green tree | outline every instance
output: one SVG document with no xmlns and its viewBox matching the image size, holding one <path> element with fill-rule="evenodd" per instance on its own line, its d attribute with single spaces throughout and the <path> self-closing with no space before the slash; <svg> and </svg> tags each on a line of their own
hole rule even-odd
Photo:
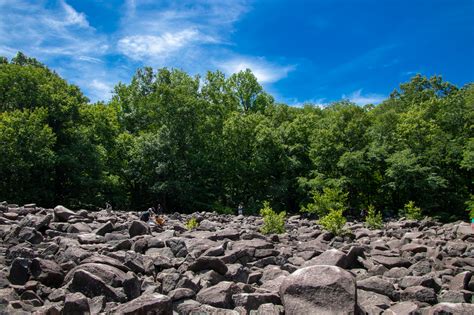
<svg viewBox="0 0 474 315">
<path fill-rule="evenodd" d="M 54 186 L 55 158 L 54 147 L 56 138 L 52 130 L 46 123 L 47 112 L 44 108 L 34 110 L 17 110 L 0 113 L 0 172 L 2 179 L 0 183 L 0 197 L 7 198 L 10 202 L 25 203 L 33 201 L 39 204 L 50 204 L 54 197 Z"/>
</svg>

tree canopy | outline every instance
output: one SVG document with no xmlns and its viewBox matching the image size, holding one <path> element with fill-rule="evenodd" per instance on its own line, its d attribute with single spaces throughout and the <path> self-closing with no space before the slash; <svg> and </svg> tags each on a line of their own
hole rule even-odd
<svg viewBox="0 0 474 315">
<path fill-rule="evenodd" d="M 277 103 L 263 88 L 249 69 L 227 77 L 221 72 L 208 72 L 203 78 L 175 69 L 139 68 L 129 83 L 117 83 L 110 101 L 91 104 L 78 87 L 70 84 L 37 60 L 19 53 L 13 60 L 0 59 L 0 199 L 16 203 L 37 202 L 49 207 L 59 203 L 74 207 L 101 207 L 107 202 L 120 209 L 141 209 L 160 202 L 169 211 L 215 210 L 224 212 L 243 204 L 247 212 L 255 214 L 266 200 L 276 209 L 292 212 L 325 204 L 323 192 L 334 191 L 343 195 L 344 207 L 353 212 L 373 206 L 386 214 L 397 214 L 411 200 L 426 213 L 446 220 L 467 217 L 466 206 L 473 192 L 474 138 L 474 83 L 459 88 L 437 77 L 428 78 L 418 75 L 404 83 L 379 105 L 361 106 L 342 100 L 321 108 L 310 105 L 299 108 Z"/>
</svg>

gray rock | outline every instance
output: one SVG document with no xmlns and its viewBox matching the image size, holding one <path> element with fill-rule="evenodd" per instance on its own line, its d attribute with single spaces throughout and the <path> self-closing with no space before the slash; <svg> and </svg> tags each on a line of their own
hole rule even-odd
<svg viewBox="0 0 474 315">
<path fill-rule="evenodd" d="M 30 267 L 33 278 L 39 281 L 45 285 L 50 287 L 54 287 L 56 288 L 62 285 L 64 278 L 64 274 L 61 268 L 55 261 L 42 259 L 38 258 L 34 258 L 32 262 Z"/>
<path fill-rule="evenodd" d="M 450 291 L 445 291 L 439 295 L 439 299 L 438 297 L 439 302 L 454 303 L 467 303 L 471 302 L 472 294 L 471 292 L 465 290 L 461 291 L 460 291 L 448 290 Z"/>
<path fill-rule="evenodd" d="M 68 287 L 72 292 L 81 292 L 86 296 L 92 298 L 98 296 L 104 296 L 107 301 L 116 302 L 124 302 L 126 298 L 125 294 L 115 289 L 108 285 L 100 278 L 86 271 L 80 269 L 74 272 L 72 280 Z"/>
<path fill-rule="evenodd" d="M 408 315 L 406 314 L 415 315 L 420 315 L 421 313 L 419 310 L 419 306 L 415 303 L 410 301 L 406 301 L 404 302 L 400 302 L 392 306 L 382 314 L 387 315 Z"/>
<path fill-rule="evenodd" d="M 223 275 L 227 273 L 228 269 L 226 265 L 221 259 L 213 257 L 205 256 L 201 256 L 195 261 L 189 265 L 188 270 L 195 271 L 209 270 L 213 270 Z"/>
<path fill-rule="evenodd" d="M 430 308 L 428 312 L 429 315 L 434 314 L 432 315 L 450 314 L 469 315 L 474 314 L 474 304 L 464 303 L 440 303 Z"/>
<path fill-rule="evenodd" d="M 30 271 L 29 269 L 30 265 L 30 261 L 29 259 L 21 258 L 15 258 L 12 263 L 10 267 L 8 279 L 12 284 L 21 285 L 25 284 L 29 279 L 30 277 Z"/>
<path fill-rule="evenodd" d="M 413 286 L 415 287 L 410 287 L 406 289 L 401 292 L 400 297 L 402 301 L 408 301 L 413 300 L 427 303 L 432 304 L 436 304 L 437 300 L 437 298 L 436 294 L 433 289 L 424 287 L 422 286 Z"/>
<path fill-rule="evenodd" d="M 164 295 L 156 293 L 151 293 L 149 294 L 144 294 L 137 298 L 133 300 L 119 306 L 113 310 L 113 313 L 118 314 L 128 315 L 143 314 L 172 314 L 172 302 L 170 298 Z"/>
<path fill-rule="evenodd" d="M 65 314 L 83 314 L 90 313 L 90 309 L 87 297 L 85 296 L 81 293 L 77 292 L 77 293 L 66 294 L 64 305 L 63 312 Z"/>
<path fill-rule="evenodd" d="M 186 257 L 188 253 L 186 244 L 184 240 L 180 238 L 173 238 L 166 240 L 166 246 L 168 246 L 171 250 L 172 251 L 174 256 L 177 257 Z"/>
<path fill-rule="evenodd" d="M 279 292 L 287 315 L 298 314 L 355 314 L 356 310 L 356 285 L 354 277 L 348 272 L 336 266 L 329 266 L 319 265 L 300 269 L 284 279 Z"/>
<path fill-rule="evenodd" d="M 141 292 L 141 282 L 134 273 L 130 272 L 128 272 L 126 277 L 123 282 L 123 288 L 124 292 L 127 297 L 128 301 L 130 301 L 140 296 Z"/>
<path fill-rule="evenodd" d="M 144 235 L 149 234 L 149 227 L 145 222 L 139 221 L 133 221 L 129 229 L 129 234 L 131 238 L 140 235 Z"/>
<path fill-rule="evenodd" d="M 268 303 L 260 305 L 260 306 L 256 312 L 254 311 L 250 311 L 249 315 L 283 315 L 284 313 L 284 307 L 281 305 L 277 305 L 269 303 Z"/>
<path fill-rule="evenodd" d="M 58 222 L 67 222 L 70 217 L 75 215 L 76 214 L 72 211 L 63 206 L 59 205 L 54 208 L 54 220 Z"/>
<path fill-rule="evenodd" d="M 76 271 L 81 270 L 85 271 L 94 275 L 100 278 L 105 283 L 113 287 L 118 287 L 123 285 L 123 281 L 128 277 L 125 272 L 115 267 L 109 265 L 97 263 L 85 263 L 73 268 L 65 277 L 65 283 L 70 282 L 72 279 Z"/>
<path fill-rule="evenodd" d="M 399 287 L 403 289 L 414 286 L 422 286 L 434 289 L 435 291 L 439 291 L 441 285 L 437 282 L 433 276 L 427 275 L 425 276 L 407 276 L 401 279 L 399 283 Z"/>
<path fill-rule="evenodd" d="M 195 291 L 192 290 L 188 288 L 178 288 L 169 292 L 168 295 L 173 302 L 178 300 L 189 299 L 194 298 L 196 294 Z"/>
<path fill-rule="evenodd" d="M 240 293 L 240 289 L 237 285 L 232 282 L 222 281 L 216 285 L 202 290 L 197 294 L 197 301 L 203 304 L 205 304 L 220 308 L 226 308 L 228 309 L 233 308 L 233 304 L 232 295 Z"/>
<path fill-rule="evenodd" d="M 449 287 L 450 290 L 461 290 L 468 289 L 468 286 L 470 279 L 471 281 L 472 273 L 471 271 L 465 271 L 456 275 L 451 281 Z"/>
<path fill-rule="evenodd" d="M 101 236 L 105 236 L 105 234 L 110 233 L 113 231 L 113 223 L 109 221 L 108 221 L 98 228 L 95 232 L 96 234 Z"/>
<path fill-rule="evenodd" d="M 380 314 L 384 310 L 390 307 L 392 303 L 391 299 L 384 295 L 373 292 L 357 289 L 357 299 L 360 310 L 366 314 Z"/>
<path fill-rule="evenodd" d="M 312 266 L 317 265 L 326 265 L 337 266 L 342 268 L 346 268 L 348 265 L 348 259 L 346 255 L 342 252 L 336 249 L 331 249 L 324 252 L 320 255 L 315 257 L 308 261 L 303 264 L 304 267 Z"/>
<path fill-rule="evenodd" d="M 252 310 L 256 310 L 263 304 L 271 303 L 272 304 L 281 304 L 281 301 L 279 295 L 275 293 L 259 293 L 243 293 L 235 294 L 231 297 L 236 307 L 240 306 L 244 308 L 248 312 Z"/>
<path fill-rule="evenodd" d="M 71 224 L 67 229 L 67 233 L 88 233 L 92 232 L 92 231 L 91 227 L 87 224 L 82 222 L 78 222 L 78 223 Z"/>
<path fill-rule="evenodd" d="M 411 263 L 407 260 L 403 258 L 399 257 L 394 257 L 378 255 L 372 256 L 372 258 L 375 262 L 376 262 L 383 265 L 389 269 L 396 267 L 410 267 Z"/>
<path fill-rule="evenodd" d="M 357 288 L 362 290 L 374 292 L 388 297 L 393 300 L 397 300 L 397 297 L 394 285 L 388 281 L 381 278 L 377 276 L 374 276 L 357 282 Z"/>
</svg>

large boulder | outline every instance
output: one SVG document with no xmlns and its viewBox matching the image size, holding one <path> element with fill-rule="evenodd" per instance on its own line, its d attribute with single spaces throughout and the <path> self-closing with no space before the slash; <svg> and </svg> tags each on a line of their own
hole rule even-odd
<svg viewBox="0 0 474 315">
<path fill-rule="evenodd" d="M 149 227 L 145 222 L 141 221 L 133 221 L 129 229 L 129 234 L 131 238 L 135 236 L 149 234 Z"/>
<path fill-rule="evenodd" d="M 11 283 L 17 285 L 22 285 L 26 283 L 29 279 L 30 277 L 30 260 L 25 258 L 15 258 L 12 263 L 10 267 L 9 274 L 8 278 Z"/>
<path fill-rule="evenodd" d="M 108 265 L 99 263 L 85 263 L 75 267 L 71 270 L 69 272 L 66 276 L 64 281 L 67 283 L 72 279 L 76 271 L 81 270 L 86 271 L 100 278 L 108 285 L 114 287 L 118 287 L 123 285 L 123 281 L 127 278 L 126 272 L 123 271 L 113 266 Z"/>
<path fill-rule="evenodd" d="M 51 260 L 47 260 L 38 258 L 36 258 L 32 261 L 30 269 L 33 278 L 39 281 L 45 285 L 51 287 L 59 287 L 63 282 L 64 278 L 64 274 L 60 266 L 55 262 Z"/>
<path fill-rule="evenodd" d="M 72 211 L 63 206 L 59 205 L 54 208 L 54 217 L 55 221 L 60 222 L 67 222 L 70 217 L 76 214 Z"/>
<path fill-rule="evenodd" d="M 284 279 L 280 287 L 280 295 L 287 315 L 298 314 L 355 314 L 356 310 L 356 283 L 354 277 L 348 272 L 336 266 L 318 265 L 299 269 Z"/>
<path fill-rule="evenodd" d="M 108 285 L 100 278 L 86 271 L 82 270 L 77 270 L 74 274 L 71 282 L 69 285 L 69 290 L 72 292 L 79 292 L 90 298 L 100 296 L 104 296 L 107 301 L 112 302 L 124 302 L 126 298 L 125 294 L 117 289 L 115 289 Z"/>
</svg>

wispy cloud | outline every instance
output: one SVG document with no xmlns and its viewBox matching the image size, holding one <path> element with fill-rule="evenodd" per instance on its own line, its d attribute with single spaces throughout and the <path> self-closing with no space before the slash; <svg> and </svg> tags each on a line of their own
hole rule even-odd
<svg viewBox="0 0 474 315">
<path fill-rule="evenodd" d="M 343 94 L 341 99 L 346 99 L 358 105 L 377 104 L 381 102 L 387 98 L 386 96 L 379 94 L 370 93 L 366 94 L 362 94 L 363 89 L 359 89 L 348 95 Z"/>
<path fill-rule="evenodd" d="M 216 42 L 211 36 L 205 36 L 195 29 L 185 29 L 173 33 L 167 32 L 160 35 L 139 35 L 127 36 L 119 40 L 118 45 L 118 50 L 127 56 L 135 60 L 154 59 L 164 59 L 173 53 L 184 47 L 191 45 L 196 42 L 203 43 L 209 43 Z"/>
<path fill-rule="evenodd" d="M 306 105 L 310 105 L 315 106 L 320 108 L 324 108 L 330 104 L 327 100 L 326 98 L 310 99 L 302 101 L 300 101 L 295 98 L 290 99 L 286 100 L 286 103 L 291 106 L 294 107 L 302 108 Z"/>
<path fill-rule="evenodd" d="M 89 23 L 84 13 L 80 13 L 78 12 L 64 1 L 65 0 L 61 0 L 60 2 L 66 14 L 64 22 L 67 25 L 77 25 L 81 27 L 87 28 L 89 27 Z"/>
<path fill-rule="evenodd" d="M 288 73 L 294 70 L 296 66 L 294 65 L 289 65 L 283 66 L 266 61 L 263 57 L 257 58 L 246 58 L 238 57 L 225 61 L 221 62 L 217 62 L 217 66 L 222 69 L 226 74 L 231 74 L 247 69 L 251 69 L 253 73 L 261 84 L 272 83 L 286 77 Z"/>
<path fill-rule="evenodd" d="M 232 40 L 235 24 L 245 14 L 251 10 L 250 0 L 221 1 L 213 0 L 194 1 L 188 0 L 179 1 L 125 0 L 118 11 L 120 20 L 112 31 L 105 31 L 98 25 L 94 25 L 88 18 L 87 14 L 78 10 L 67 0 L 58 0 L 54 2 L 43 0 L 34 2 L 23 0 L 12 1 L 0 0 L 0 11 L 2 15 L 0 22 L 0 54 L 12 57 L 17 51 L 21 51 L 51 66 L 61 75 L 71 82 L 80 86 L 93 101 L 109 98 L 114 83 L 121 81 L 128 81 L 137 67 L 143 66 L 180 68 L 193 74 L 202 73 L 208 70 L 219 69 L 230 74 L 249 68 L 254 72 L 260 83 L 269 85 L 288 76 L 296 67 L 288 63 L 282 63 L 266 57 L 240 56 Z"/>
<path fill-rule="evenodd" d="M 90 26 L 85 14 L 77 11 L 63 0 L 55 6 L 47 6 L 45 1 L 34 3 L 18 0 L 20 1 L 0 1 L 0 11 L 5 12 L 0 20 L 0 51 L 11 53 L 20 50 L 45 61 L 61 56 L 76 57 L 96 57 L 104 55 L 108 51 L 109 46 L 106 36 L 97 33 L 95 29 Z"/>
</svg>

